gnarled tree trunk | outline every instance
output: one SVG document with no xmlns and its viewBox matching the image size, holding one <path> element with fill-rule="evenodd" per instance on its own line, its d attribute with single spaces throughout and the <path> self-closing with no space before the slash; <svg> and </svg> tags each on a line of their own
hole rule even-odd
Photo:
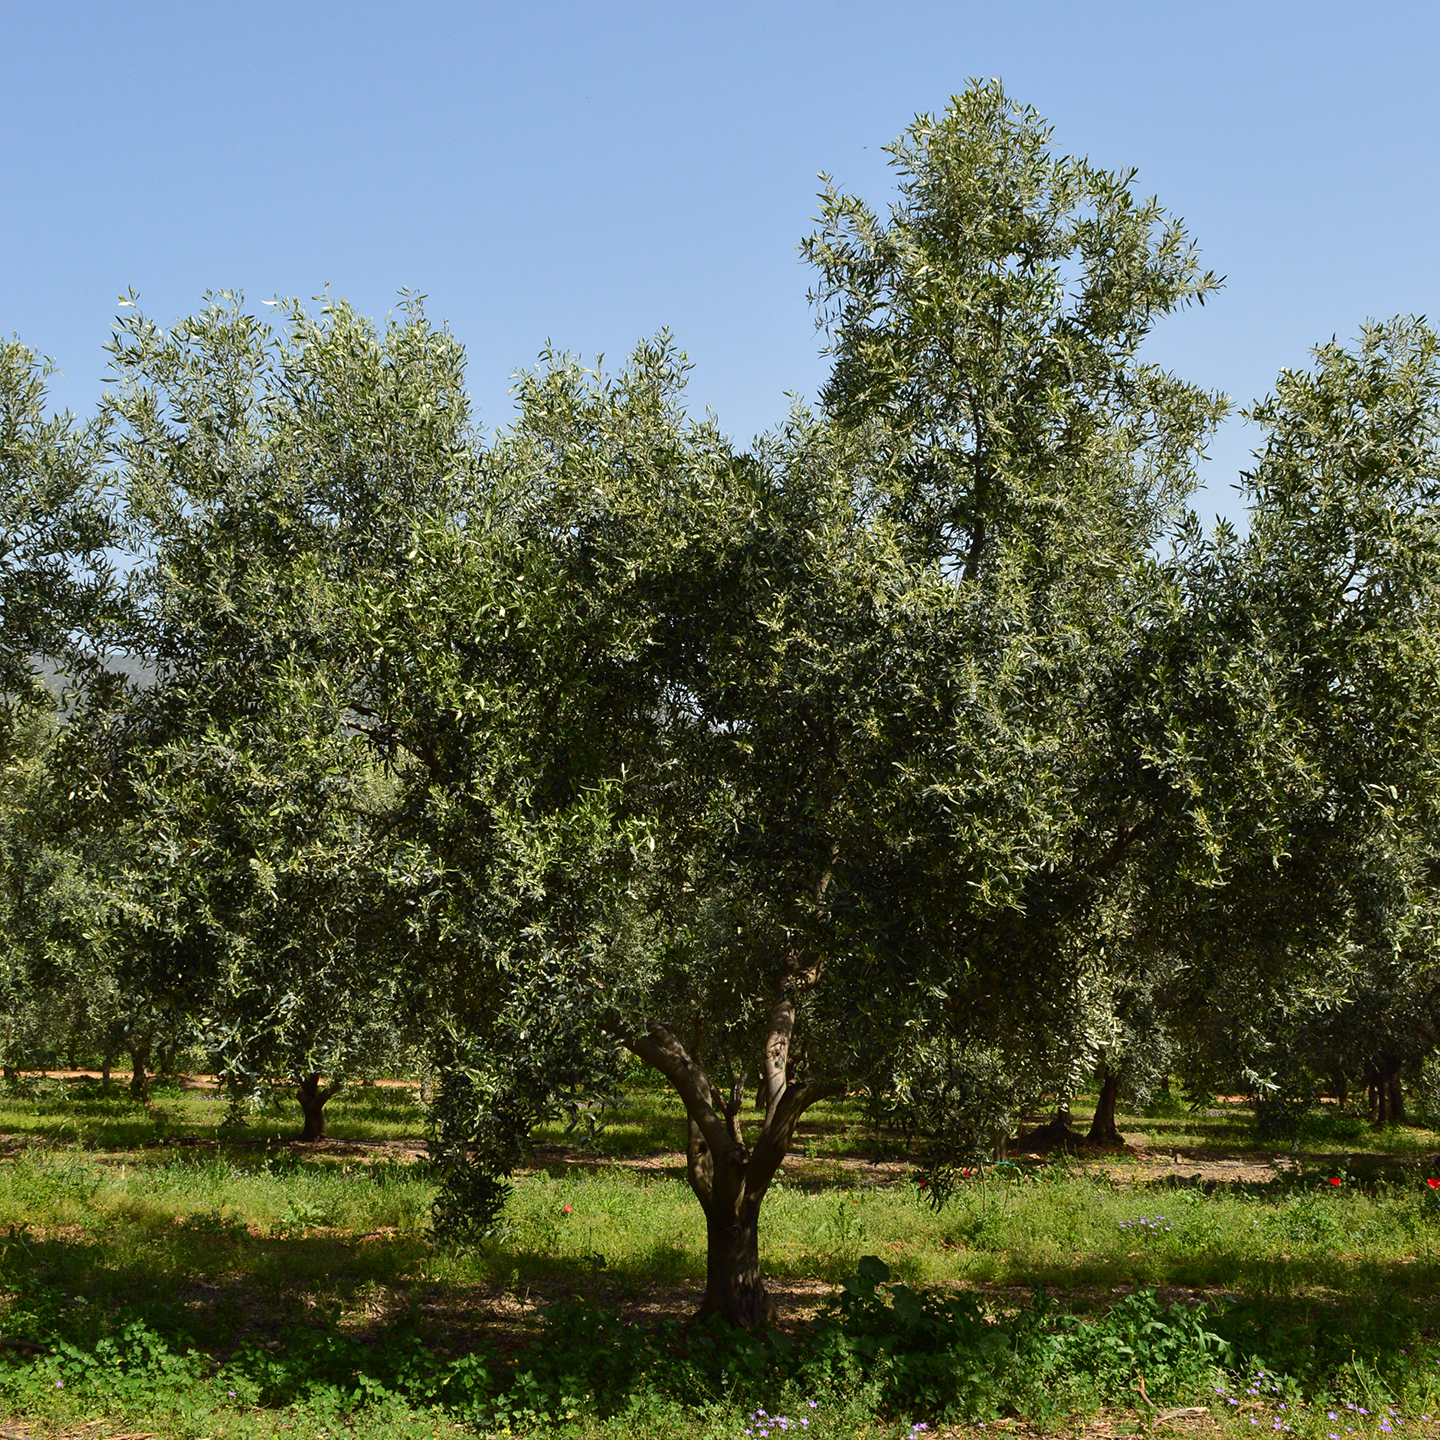
<svg viewBox="0 0 1440 1440">
<path fill-rule="evenodd" d="M 324 1105 L 335 1093 L 336 1087 L 323 1088 L 321 1084 L 322 1078 L 321 1074 L 310 1074 L 303 1077 L 297 1085 L 297 1097 L 303 1116 L 303 1126 L 300 1138 L 301 1142 L 314 1142 L 325 1138 Z"/>
<path fill-rule="evenodd" d="M 1388 1084 L 1388 1118 L 1393 1123 L 1403 1123 L 1405 1119 L 1404 1098 L 1399 1062 L 1397 1059 L 1389 1073 Z"/>
<path fill-rule="evenodd" d="M 764 1327 L 772 1316 L 773 1306 L 761 1276 L 758 1251 L 758 1221 L 761 1197 L 746 1192 L 745 1161 L 737 1164 L 734 1156 L 726 1156 L 719 1165 L 711 1165 L 709 1193 L 702 1187 L 695 1189 L 706 1218 L 707 1240 L 706 1288 L 698 1313 L 699 1318 L 715 1315 L 752 1331 Z"/>
<path fill-rule="evenodd" d="M 147 1068 L 151 1049 L 150 1041 L 142 1042 L 133 1042 L 131 1049 L 132 1075 L 129 1087 L 132 1095 L 143 1103 L 148 1103 L 150 1098 L 150 1080 Z"/>
<path fill-rule="evenodd" d="M 1125 1143 L 1116 1126 L 1115 1114 L 1120 1078 L 1120 1072 L 1106 1071 L 1087 1139 L 1093 1144 L 1112 1146 Z"/>
<path fill-rule="evenodd" d="M 790 1043 L 795 1021 L 797 992 L 814 984 L 819 966 L 803 970 L 792 963 L 782 990 L 775 998 L 761 1071 L 765 1116 L 753 1147 L 747 1147 L 739 1120 L 746 1088 L 743 1078 L 736 1081 L 727 1097 L 714 1085 L 699 1059 L 699 1025 L 691 1051 L 687 1051 L 671 1029 L 653 1022 L 645 1035 L 625 1034 L 624 1043 L 633 1053 L 666 1076 L 683 1100 L 687 1114 L 687 1175 L 707 1220 L 707 1286 L 696 1318 L 715 1316 L 752 1331 L 766 1326 L 774 1308 L 763 1282 L 758 1255 L 758 1220 L 763 1199 L 790 1146 L 796 1124 L 806 1109 L 820 1098 L 844 1092 L 842 1083 L 824 1079 L 794 1080 L 788 1076 Z"/>
<path fill-rule="evenodd" d="M 1382 1056 L 1370 1072 L 1369 1083 L 1371 1102 L 1371 1117 L 1374 1124 L 1380 1126 L 1394 1122 L 1403 1121 L 1403 1089 L 1399 1078 L 1400 1062 L 1396 1056 Z"/>
</svg>

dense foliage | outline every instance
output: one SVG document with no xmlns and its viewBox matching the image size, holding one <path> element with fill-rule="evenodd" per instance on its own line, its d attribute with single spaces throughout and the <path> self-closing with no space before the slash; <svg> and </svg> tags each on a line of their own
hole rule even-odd
<svg viewBox="0 0 1440 1440">
<path fill-rule="evenodd" d="M 892 146 L 897 194 L 886 215 L 826 184 L 817 231 L 803 243 L 833 369 L 823 393 L 745 451 L 686 407 L 684 358 L 663 334 L 608 376 L 554 353 L 516 381 L 514 424 L 487 438 L 470 417 L 459 344 L 412 300 L 382 329 L 337 301 L 266 324 L 227 294 L 167 332 L 129 306 L 112 343 L 113 383 L 95 422 L 46 417 L 43 365 L 17 342 L 0 349 L 0 831 L 5 1065 L 129 1053 L 138 1093 L 188 1046 L 228 1083 L 236 1121 L 264 1085 L 294 1085 L 313 1140 L 337 1085 L 405 1065 L 428 1073 L 440 1229 L 474 1237 L 499 1215 L 507 1174 L 542 1120 L 588 1126 L 635 1061 L 666 1078 L 687 1115 L 689 1177 L 708 1224 L 709 1281 L 701 1312 L 758 1329 L 769 1315 L 757 1243 L 760 1208 L 808 1107 L 845 1092 L 919 1139 L 929 1193 L 943 1201 L 961 1168 L 1007 1144 L 1028 1108 L 1054 1106 L 1049 1141 L 1069 1145 L 1068 1102 L 1093 1076 L 1103 1097 L 1090 1139 L 1113 1144 L 1115 1097 L 1183 1080 L 1194 1094 L 1239 1089 L 1279 1134 L 1321 1093 L 1368 1086 L 1377 1120 L 1394 1119 L 1440 1041 L 1435 929 L 1440 748 L 1436 639 L 1440 344 L 1420 320 L 1367 326 L 1353 349 L 1330 343 L 1250 412 L 1267 437 L 1248 476 L 1250 532 L 1204 531 L 1185 505 L 1225 400 L 1143 360 L 1147 334 L 1217 286 L 1182 226 L 1122 173 L 1054 153 L 1048 126 L 993 84 L 975 84 Z"/>
</svg>

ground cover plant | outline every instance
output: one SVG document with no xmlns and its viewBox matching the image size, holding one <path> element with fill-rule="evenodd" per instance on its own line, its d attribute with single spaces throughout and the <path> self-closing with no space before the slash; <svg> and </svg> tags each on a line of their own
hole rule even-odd
<svg viewBox="0 0 1440 1440">
<path fill-rule="evenodd" d="M 356 1106 L 383 1107 L 387 1133 L 309 1146 L 271 1138 L 272 1116 L 226 1131 L 210 1124 L 195 1089 L 169 1089 L 195 1119 L 94 1081 L 25 1081 L 3 1098 L 8 1157 L 0 1164 L 3 1392 L 9 1413 L 62 1426 L 99 1415 L 161 1435 L 559 1433 L 883 1435 L 1032 1422 L 1063 1429 L 1097 1413 L 1134 1428 L 1171 1409 L 1202 1406 L 1219 1427 L 1365 1436 L 1427 1426 L 1437 1365 L 1432 1299 L 1440 1273 L 1440 1203 L 1414 1153 L 1434 1134 L 1363 1131 L 1364 1148 L 1274 1153 L 1257 1145 L 1243 1106 L 1193 1116 L 1196 1136 L 1107 1158 L 1036 1157 L 978 1168 L 938 1210 L 900 1163 L 902 1137 L 881 1134 L 847 1101 L 818 1112 L 775 1190 L 764 1260 L 790 1313 L 763 1338 L 689 1320 L 706 1272 L 679 1149 L 680 1116 L 643 1092 L 616 1112 L 617 1146 L 542 1135 L 534 1166 L 518 1177 L 497 1231 L 471 1248 L 435 1239 L 429 1223 L 438 1182 L 413 1147 L 397 1160 L 394 1142 L 421 1138 L 415 1091 L 361 1092 Z M 101 1107 L 112 1125 L 78 1139 L 65 1116 Z M 1206 1183 L 1195 1167 L 1244 1165 L 1253 1179 Z M 1140 1138 L 1147 1118 L 1121 1115 L 1125 1130 Z"/>
</svg>

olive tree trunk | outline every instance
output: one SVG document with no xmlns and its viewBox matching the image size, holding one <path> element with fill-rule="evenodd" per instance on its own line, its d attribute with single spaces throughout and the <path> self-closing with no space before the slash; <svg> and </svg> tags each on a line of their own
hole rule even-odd
<svg viewBox="0 0 1440 1440">
<path fill-rule="evenodd" d="M 1123 1138 L 1118 1131 L 1115 1114 L 1120 1078 L 1119 1072 L 1106 1071 L 1088 1135 L 1089 1142 L 1099 1145 L 1123 1145 Z"/>
<path fill-rule="evenodd" d="M 131 1050 L 132 1074 L 129 1088 L 134 1097 L 147 1105 L 150 1098 L 150 1081 L 148 1069 L 151 1047 L 150 1042 L 133 1042 Z"/>
<path fill-rule="evenodd" d="M 314 1142 L 325 1138 L 324 1105 L 336 1092 L 337 1087 L 322 1088 L 322 1078 L 321 1074 L 309 1074 L 302 1077 L 297 1086 L 297 1098 L 303 1115 L 303 1128 L 299 1138 L 303 1142 Z"/>
<path fill-rule="evenodd" d="M 774 1308 L 763 1281 L 758 1250 L 760 1207 L 770 1184 L 788 1152 L 796 1124 L 805 1110 L 819 1099 L 844 1092 L 842 1083 L 825 1079 L 792 1080 L 788 1076 L 790 1042 L 796 1016 L 795 991 L 814 983 L 815 971 L 802 972 L 792 966 L 786 989 L 775 998 L 761 1071 L 764 1119 L 751 1147 L 746 1144 L 740 1121 L 745 1089 L 743 1080 L 735 1080 L 728 1097 L 714 1084 L 699 1059 L 699 1026 L 691 1051 L 666 1026 L 652 1022 L 644 1035 L 625 1034 L 624 1043 L 636 1056 L 666 1076 L 683 1101 L 687 1116 L 687 1177 L 705 1215 L 707 1234 L 706 1288 L 696 1318 L 715 1316 L 751 1331 L 765 1327 Z"/>
<path fill-rule="evenodd" d="M 1386 1055 L 1382 1057 L 1370 1072 L 1369 1083 L 1372 1122 L 1378 1126 L 1404 1120 L 1403 1091 L 1399 1075 L 1400 1063 L 1398 1058 Z"/>
</svg>

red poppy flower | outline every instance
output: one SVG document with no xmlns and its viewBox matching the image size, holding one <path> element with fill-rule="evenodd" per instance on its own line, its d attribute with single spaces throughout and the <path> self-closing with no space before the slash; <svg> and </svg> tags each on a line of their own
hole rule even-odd
<svg viewBox="0 0 1440 1440">
<path fill-rule="evenodd" d="M 1432 1177 L 1427 1179 L 1426 1184 L 1433 1190 L 1440 1189 L 1440 1179 Z"/>
<path fill-rule="evenodd" d="M 562 1213 L 568 1214 L 572 1212 L 573 1207 L 568 1204 L 562 1206 Z"/>
<path fill-rule="evenodd" d="M 926 1188 L 927 1182 L 923 1181 L 918 1183 L 918 1188 Z"/>
<path fill-rule="evenodd" d="M 1340 1186 L 1343 1182 L 1338 1178 L 1332 1177 L 1328 1182 L 1333 1186 Z"/>
</svg>

